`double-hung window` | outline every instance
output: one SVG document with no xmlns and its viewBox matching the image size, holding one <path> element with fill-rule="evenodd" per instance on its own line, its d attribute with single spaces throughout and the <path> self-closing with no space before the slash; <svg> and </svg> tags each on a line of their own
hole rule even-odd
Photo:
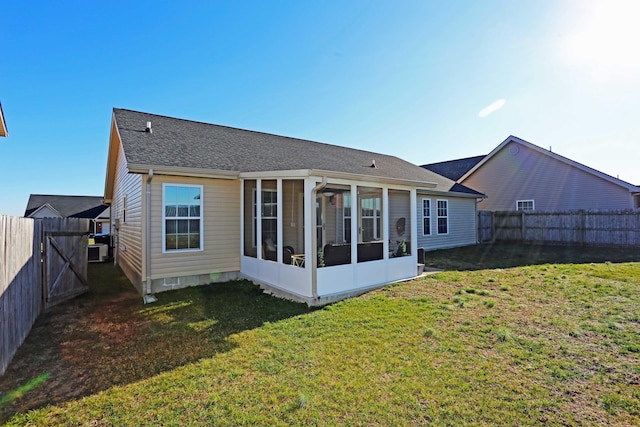
<svg viewBox="0 0 640 427">
<path fill-rule="evenodd" d="M 517 200 L 516 205 L 516 210 L 519 211 L 534 211 L 535 207 L 534 202 L 534 200 Z"/>
<path fill-rule="evenodd" d="M 163 184 L 163 252 L 193 250 L 203 250 L 203 220 L 202 199 L 203 187 L 195 185 L 169 184 Z"/>
<path fill-rule="evenodd" d="M 277 243 L 277 190 L 263 189 L 262 192 L 262 206 L 261 210 L 262 220 L 262 233 L 264 239 L 270 239 L 274 244 Z"/>
<path fill-rule="evenodd" d="M 431 199 L 422 199 L 422 208 L 423 230 L 423 235 L 431 235 Z"/>
<path fill-rule="evenodd" d="M 349 193 L 345 193 L 347 194 L 343 194 L 343 201 L 344 199 L 343 208 L 343 241 L 349 243 L 351 242 L 351 197 Z"/>
<path fill-rule="evenodd" d="M 448 211 L 448 200 L 437 200 L 437 234 L 448 234 L 449 230 L 448 225 L 449 220 Z"/>
<path fill-rule="evenodd" d="M 367 242 L 381 239 L 381 197 L 370 197 L 361 199 L 362 241 Z"/>
</svg>

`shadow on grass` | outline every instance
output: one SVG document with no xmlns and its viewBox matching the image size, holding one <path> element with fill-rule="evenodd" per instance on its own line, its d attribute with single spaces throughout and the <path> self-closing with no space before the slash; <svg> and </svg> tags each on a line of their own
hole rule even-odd
<svg viewBox="0 0 640 427">
<path fill-rule="evenodd" d="M 113 386 L 132 383 L 234 348 L 232 341 L 227 339 L 230 335 L 258 327 L 267 322 L 273 322 L 312 311 L 305 305 L 275 298 L 264 294 L 257 286 L 245 281 L 237 281 L 190 288 L 158 294 L 158 302 L 146 306 L 119 268 L 108 264 L 90 264 L 89 271 L 90 292 L 54 307 L 39 317 L 25 342 L 17 352 L 7 371 L 0 379 L 0 425 L 14 414 L 52 404 L 58 404 L 98 392 Z"/>
<path fill-rule="evenodd" d="M 486 244 L 443 250 L 425 252 L 425 266 L 447 270 L 464 271 L 514 267 L 531 265 L 550 264 L 578 264 L 610 262 L 614 263 L 627 262 L 640 262 L 640 247 L 615 248 L 544 245 L 532 245 L 500 243 L 496 244 Z"/>
</svg>

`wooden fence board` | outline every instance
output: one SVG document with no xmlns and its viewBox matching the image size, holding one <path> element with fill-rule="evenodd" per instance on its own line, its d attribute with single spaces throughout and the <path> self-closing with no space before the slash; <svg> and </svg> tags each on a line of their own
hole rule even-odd
<svg viewBox="0 0 640 427">
<path fill-rule="evenodd" d="M 495 212 L 479 211 L 478 216 L 478 233 L 480 242 L 497 241 L 517 241 L 531 243 L 562 244 L 573 244 L 597 246 L 633 246 L 640 245 L 640 211 L 589 211 L 567 212 Z"/>
<path fill-rule="evenodd" d="M 66 219 L 52 218 L 38 220 L 0 215 L 0 376 L 4 373 L 16 351 L 26 338 L 33 324 L 45 307 L 44 296 L 47 290 L 43 272 L 47 264 L 42 262 L 43 240 L 47 229 L 63 233 L 71 232 L 85 234 L 89 226 L 88 219 Z M 84 278 L 84 285 L 86 289 L 87 265 L 87 240 L 85 236 L 80 243 L 76 242 L 69 250 L 77 248 L 72 258 L 74 278 L 62 276 L 60 284 L 63 288 L 77 290 L 66 295 L 77 295 L 79 276 Z M 59 261 L 54 261 L 54 270 L 63 271 Z M 75 243 L 62 243 L 66 247 Z"/>
</svg>

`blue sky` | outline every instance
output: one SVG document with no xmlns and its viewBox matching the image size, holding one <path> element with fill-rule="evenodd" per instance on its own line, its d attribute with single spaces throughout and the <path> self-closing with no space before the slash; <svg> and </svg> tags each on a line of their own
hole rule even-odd
<svg viewBox="0 0 640 427">
<path fill-rule="evenodd" d="M 640 2 L 629 1 L 340 1 L 126 2 L 5 2 L 0 29 L 0 96 L 10 137 L 0 139 L 0 164 L 4 178 L 0 188 L 0 214 L 23 215 L 29 194 L 102 195 L 112 107 L 125 108 L 318 141 L 391 154 L 421 164 L 486 154 L 511 134 L 634 184 L 640 184 L 640 57 L 638 53 Z"/>
</svg>

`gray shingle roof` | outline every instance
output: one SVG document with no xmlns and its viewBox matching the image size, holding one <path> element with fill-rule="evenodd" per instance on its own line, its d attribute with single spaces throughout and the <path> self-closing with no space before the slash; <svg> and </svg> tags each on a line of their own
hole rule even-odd
<svg viewBox="0 0 640 427">
<path fill-rule="evenodd" d="M 104 197 L 98 196 L 77 196 L 53 195 L 31 194 L 28 201 L 24 216 L 28 216 L 42 206 L 47 204 L 56 210 L 64 217 L 68 217 L 89 218 L 94 219 L 109 207 L 102 203 Z"/>
<path fill-rule="evenodd" d="M 448 191 L 456 184 L 451 180 L 396 157 L 362 150 L 264 133 L 122 109 L 114 109 L 114 115 L 128 166 L 174 167 L 239 172 L 263 172 L 293 170 L 319 170 L 437 184 L 436 191 Z M 145 132 L 146 122 L 151 122 L 152 132 Z M 369 167 L 374 159 L 376 163 L 376 168 Z"/>
<path fill-rule="evenodd" d="M 472 157 L 422 165 L 421 167 L 446 177 L 452 180 L 457 181 L 483 159 L 487 156 L 485 155 L 481 155 Z"/>
</svg>

